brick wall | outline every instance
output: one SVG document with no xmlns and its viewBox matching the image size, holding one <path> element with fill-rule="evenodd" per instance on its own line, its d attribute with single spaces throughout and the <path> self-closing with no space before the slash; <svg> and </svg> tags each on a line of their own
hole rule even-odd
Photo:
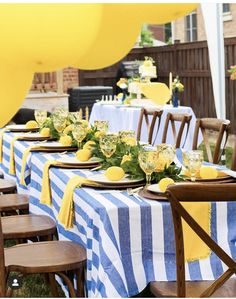
<svg viewBox="0 0 236 299">
<path fill-rule="evenodd" d="M 236 4 L 232 3 L 230 3 L 230 14 L 225 14 L 223 15 L 224 27 L 224 37 L 226 38 L 231 37 L 235 37 L 236 35 Z M 177 19 L 174 23 L 175 40 L 180 40 L 180 42 L 186 42 L 185 33 L 185 18 L 179 18 L 181 19 Z M 206 40 L 205 26 L 203 17 L 200 5 L 197 9 L 197 27 L 198 41 L 201 41 Z"/>
<path fill-rule="evenodd" d="M 70 88 L 71 88 L 79 85 L 78 70 L 79 69 L 73 68 L 66 68 L 64 69 L 63 70 L 63 89 L 65 93 L 69 87 Z"/>
</svg>

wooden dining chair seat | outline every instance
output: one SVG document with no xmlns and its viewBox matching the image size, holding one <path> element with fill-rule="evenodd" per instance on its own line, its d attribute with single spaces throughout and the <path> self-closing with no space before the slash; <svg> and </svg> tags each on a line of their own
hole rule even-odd
<svg viewBox="0 0 236 299">
<path fill-rule="evenodd" d="M 9 289 L 6 291 L 6 282 L 11 271 L 12 272 L 19 272 L 24 275 L 31 274 L 44 274 L 49 276 L 49 284 L 51 288 L 53 297 L 59 297 L 58 293 L 57 284 L 55 280 L 55 274 L 61 278 L 68 287 L 70 297 L 84 297 L 84 289 L 86 257 L 86 250 L 78 244 L 68 241 L 51 241 L 49 242 L 43 242 L 17 245 L 9 248 L 4 249 L 4 259 L 2 255 L 0 262 L 0 266 L 4 266 L 0 271 L 0 295 L 2 297 L 12 295 L 13 290 Z M 77 280 L 77 294 L 76 294 L 73 283 L 67 275 L 69 271 L 75 273 Z"/>
<path fill-rule="evenodd" d="M 21 211 L 28 211 L 29 209 L 29 197 L 30 196 L 21 194 L 14 193 L 12 194 L 6 194 L 0 195 L 0 213 L 2 212 Z"/>
<path fill-rule="evenodd" d="M 152 294 L 156 297 L 169 297 L 177 297 L 177 283 L 175 282 L 152 282 L 150 285 L 150 290 Z M 187 281 L 186 284 L 186 297 L 196 298 L 205 290 L 212 284 L 212 281 Z M 232 278 L 227 281 L 227 282 L 214 292 L 214 297 L 231 297 L 235 298 L 236 292 L 236 279 Z"/>
<path fill-rule="evenodd" d="M 157 119 L 158 119 L 158 123 L 156 133 L 157 135 L 160 125 L 161 117 L 163 113 L 163 110 L 155 109 L 148 109 L 142 108 L 140 112 L 138 124 L 137 133 L 137 140 L 140 141 L 142 129 L 143 122 L 145 121 L 148 133 L 148 142 L 149 144 L 153 144 L 153 134 Z M 151 117 L 151 121 L 149 121 L 149 117 Z"/>
<path fill-rule="evenodd" d="M 200 291 L 198 294 L 194 293 L 193 297 L 211 297 L 211 295 L 225 297 L 230 296 L 234 291 L 234 298 L 236 295 L 236 281 L 233 275 L 236 274 L 236 261 L 226 253 L 222 247 L 214 241 L 211 237 L 193 218 L 187 211 L 181 203 L 184 202 L 195 202 L 196 205 L 201 202 L 236 202 L 236 184 L 234 183 L 225 184 L 195 183 L 181 183 L 174 185 L 170 185 L 167 190 L 166 194 L 171 206 L 172 215 L 174 227 L 176 256 L 176 273 L 177 281 L 176 282 L 166 284 L 157 282 L 150 283 L 150 288 L 157 297 L 160 293 L 166 297 L 175 295 L 178 297 L 183 297 L 190 296 L 190 292 Z M 213 281 L 203 282 L 185 282 L 185 256 L 183 232 L 183 226 L 182 228 L 183 219 L 189 226 L 201 239 L 218 257 L 228 268 L 222 275 Z"/>
<path fill-rule="evenodd" d="M 51 241 L 47 242 L 42 242 L 26 244 L 22 244 L 11 247 L 5 249 L 5 265 L 10 272 L 14 271 L 24 273 L 39 273 L 57 272 L 74 270 L 81 266 L 86 260 L 86 251 L 79 245 L 69 241 Z"/>
<path fill-rule="evenodd" d="M 203 140 L 203 144 L 205 147 L 207 155 L 208 161 L 215 164 L 218 164 L 220 160 L 222 153 L 225 148 L 227 141 L 229 133 L 230 127 L 230 122 L 229 120 L 225 120 L 214 118 L 200 118 L 202 119 L 197 119 L 194 132 L 193 143 L 192 149 L 195 150 L 198 148 L 198 144 L 199 132 L 203 133 L 202 134 Z M 212 131 L 216 133 L 217 133 L 216 140 L 213 147 L 213 152 L 210 145 L 209 137 L 207 133 L 207 131 Z"/>
<path fill-rule="evenodd" d="M 0 192 L 5 193 L 12 193 L 16 191 L 16 184 L 13 180 L 1 179 L 0 180 Z"/>
<path fill-rule="evenodd" d="M 52 237 L 56 232 L 56 224 L 49 216 L 41 215 L 35 215 L 32 214 L 28 215 L 22 215 L 10 216 L 2 217 L 2 225 L 3 235 L 5 240 L 10 239 L 27 239 L 35 237 Z"/>
<path fill-rule="evenodd" d="M 174 143 L 173 145 L 178 149 L 181 145 L 184 146 L 187 139 L 187 137 L 190 125 L 190 122 L 192 118 L 192 115 L 185 113 L 169 113 L 171 112 L 167 113 L 162 137 L 162 143 L 166 143 L 168 133 L 168 129 L 170 125 L 173 135 Z M 181 144 L 185 127 L 186 127 L 186 132 L 184 142 Z M 179 128 L 177 131 L 176 127 L 176 123 L 179 123 Z"/>
</svg>

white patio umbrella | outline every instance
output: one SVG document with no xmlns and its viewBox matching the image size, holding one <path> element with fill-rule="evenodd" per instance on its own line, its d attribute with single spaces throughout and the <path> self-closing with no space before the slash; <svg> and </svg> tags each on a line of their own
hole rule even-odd
<svg viewBox="0 0 236 299">
<path fill-rule="evenodd" d="M 213 91 L 216 110 L 217 118 L 226 119 L 225 96 L 225 72 L 224 49 L 223 22 L 222 15 L 222 3 L 201 3 L 201 6 L 205 24 L 205 29 L 207 38 L 209 53 L 210 64 L 211 72 L 213 87 Z"/>
</svg>

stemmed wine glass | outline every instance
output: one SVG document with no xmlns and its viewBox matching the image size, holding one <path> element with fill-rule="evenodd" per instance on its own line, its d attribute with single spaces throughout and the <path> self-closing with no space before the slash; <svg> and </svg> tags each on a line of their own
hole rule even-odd
<svg viewBox="0 0 236 299">
<path fill-rule="evenodd" d="M 109 123 L 108 121 L 100 120 L 95 120 L 94 123 L 94 127 L 99 131 L 107 132 L 108 130 Z"/>
<path fill-rule="evenodd" d="M 41 125 L 43 124 L 47 117 L 47 111 L 45 110 L 36 110 L 35 109 L 34 114 L 35 119 L 39 126 L 43 126 Z"/>
<path fill-rule="evenodd" d="M 80 123 L 75 123 L 73 126 L 72 134 L 75 140 L 77 141 L 79 149 L 81 146 L 81 142 L 83 141 L 87 134 L 87 128 L 86 128 Z"/>
<path fill-rule="evenodd" d="M 100 148 L 103 154 L 108 158 L 112 156 L 115 153 L 117 145 L 118 140 L 118 136 L 114 134 L 107 134 L 102 137 L 101 137 L 99 142 Z"/>
<path fill-rule="evenodd" d="M 151 184 L 151 176 L 154 171 L 155 171 L 157 163 L 158 155 L 156 149 L 157 148 L 145 146 L 147 147 L 143 147 L 143 148 L 140 152 L 138 158 L 141 169 L 145 172 L 146 176 L 146 187 Z"/>
<path fill-rule="evenodd" d="M 183 163 L 186 168 L 190 173 L 191 180 L 192 182 L 196 181 L 196 175 L 199 170 L 200 170 L 203 160 L 203 151 L 199 150 L 193 150 L 189 151 L 183 152 Z"/>
<path fill-rule="evenodd" d="M 174 148 L 176 147 L 170 144 L 163 144 L 165 143 L 157 145 L 158 160 L 157 161 L 157 169 L 161 171 L 162 170 L 166 167 L 170 167 L 168 166 L 174 161 L 176 149 Z"/>
<path fill-rule="evenodd" d="M 62 133 L 63 131 L 66 127 L 67 122 L 67 118 L 63 116 L 59 115 L 53 115 L 53 124 L 58 133 Z"/>
</svg>

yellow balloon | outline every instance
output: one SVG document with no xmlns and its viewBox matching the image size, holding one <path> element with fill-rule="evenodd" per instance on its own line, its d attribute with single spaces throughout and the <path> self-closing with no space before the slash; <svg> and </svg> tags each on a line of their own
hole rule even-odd
<svg viewBox="0 0 236 299">
<path fill-rule="evenodd" d="M 170 99 L 170 91 L 166 84 L 162 83 L 140 83 L 140 87 L 141 91 L 148 99 L 152 100 L 155 104 L 159 105 L 163 105 L 167 103 Z"/>
<path fill-rule="evenodd" d="M 2 127 L 13 117 L 20 107 L 22 102 L 25 98 L 31 86 L 33 78 L 33 72 L 27 69 L 20 67 L 15 66 L 11 67 L 8 65 L 4 65 L 1 62 L 0 73 L 0 127 Z M 16 62 L 17 65 L 17 61 Z"/>
<path fill-rule="evenodd" d="M 16 57 L 21 61 L 26 61 L 26 66 L 37 72 L 52 71 L 72 64 L 79 61 L 81 56 L 89 49 L 97 34 L 102 14 L 102 4 L 67 4 L 63 3 L 49 4 L 31 3 L 29 4 L 0 4 L 0 38 L 1 42 L 0 55 L 2 61 L 10 63 Z"/>
<path fill-rule="evenodd" d="M 103 15 L 97 37 L 94 42 L 89 51 L 85 53 L 78 65 L 73 65 L 82 69 L 92 70 L 106 67 L 115 63 L 123 58 L 130 50 L 133 46 L 141 29 L 141 25 L 144 23 L 155 23 L 157 24 L 166 23 L 174 19 L 184 15 L 195 9 L 198 5 L 193 3 L 175 4 L 131 4 L 120 4 L 103 4 Z"/>
</svg>

